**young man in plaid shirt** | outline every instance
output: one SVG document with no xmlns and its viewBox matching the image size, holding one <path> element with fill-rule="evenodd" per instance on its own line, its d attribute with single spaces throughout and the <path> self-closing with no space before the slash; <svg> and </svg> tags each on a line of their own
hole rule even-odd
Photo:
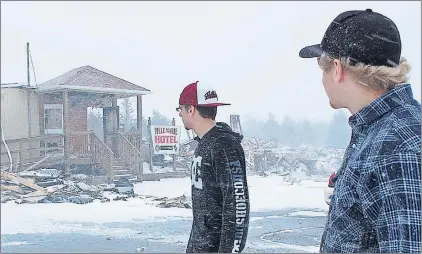
<svg viewBox="0 0 422 254">
<path fill-rule="evenodd" d="M 345 154 L 343 163 L 334 180 L 335 187 L 325 229 L 322 236 L 320 252 L 421 252 L 421 105 L 413 97 L 411 86 L 407 83 L 410 66 L 401 55 L 401 41 L 399 31 L 392 20 L 369 9 L 364 11 L 348 11 L 337 16 L 328 28 L 320 44 L 303 48 L 298 55 L 303 58 L 317 57 L 319 65 L 323 71 L 322 81 L 331 105 L 333 109 L 346 108 L 353 114 L 348 121 L 353 131 L 350 142 Z"/>
</svg>

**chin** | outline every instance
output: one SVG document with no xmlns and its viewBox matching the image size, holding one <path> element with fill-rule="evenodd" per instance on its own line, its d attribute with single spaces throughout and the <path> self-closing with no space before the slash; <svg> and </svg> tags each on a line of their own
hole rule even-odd
<svg viewBox="0 0 422 254">
<path fill-rule="evenodd" d="M 187 127 L 189 126 L 185 123 L 185 120 L 184 122 L 182 118 L 183 125 L 186 130 L 190 130 L 192 128 Z"/>
<path fill-rule="evenodd" d="M 330 103 L 331 108 L 336 109 L 337 109 L 335 105 L 336 104 L 333 104 L 330 100 L 329 105 Z"/>
<path fill-rule="evenodd" d="M 344 106 L 340 106 L 339 104 L 334 103 L 330 101 L 329 103 L 331 107 L 331 108 L 335 109 L 339 109 L 344 108 Z"/>
</svg>

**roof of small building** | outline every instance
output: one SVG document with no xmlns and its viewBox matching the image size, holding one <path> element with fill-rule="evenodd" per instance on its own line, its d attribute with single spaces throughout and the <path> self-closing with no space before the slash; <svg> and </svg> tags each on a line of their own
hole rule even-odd
<svg viewBox="0 0 422 254">
<path fill-rule="evenodd" d="M 100 93 L 119 94 L 125 94 L 142 95 L 151 93 L 151 91 L 145 88 L 95 68 L 91 66 L 87 65 L 72 70 L 53 79 L 47 81 L 38 85 L 38 90 L 42 92 L 57 91 L 66 89 L 76 91 L 96 92 Z"/>
</svg>

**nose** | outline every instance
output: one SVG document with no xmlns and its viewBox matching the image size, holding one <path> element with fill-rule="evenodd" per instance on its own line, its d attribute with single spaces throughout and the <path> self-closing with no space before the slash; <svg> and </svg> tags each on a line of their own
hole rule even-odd
<svg viewBox="0 0 422 254">
<path fill-rule="evenodd" d="M 182 117 L 181 111 L 179 111 L 179 117 Z"/>
</svg>

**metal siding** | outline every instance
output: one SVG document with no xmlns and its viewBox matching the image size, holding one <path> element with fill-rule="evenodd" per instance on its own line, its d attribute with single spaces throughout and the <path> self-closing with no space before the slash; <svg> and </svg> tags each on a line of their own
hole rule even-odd
<svg viewBox="0 0 422 254">
<path fill-rule="evenodd" d="M 7 140 L 24 138 L 28 137 L 28 128 L 29 128 L 27 103 L 28 93 L 30 93 L 31 131 L 32 136 L 40 136 L 39 105 L 38 97 L 36 91 L 16 88 L 3 88 L 1 91 L 1 120 L 5 138 Z"/>
</svg>

